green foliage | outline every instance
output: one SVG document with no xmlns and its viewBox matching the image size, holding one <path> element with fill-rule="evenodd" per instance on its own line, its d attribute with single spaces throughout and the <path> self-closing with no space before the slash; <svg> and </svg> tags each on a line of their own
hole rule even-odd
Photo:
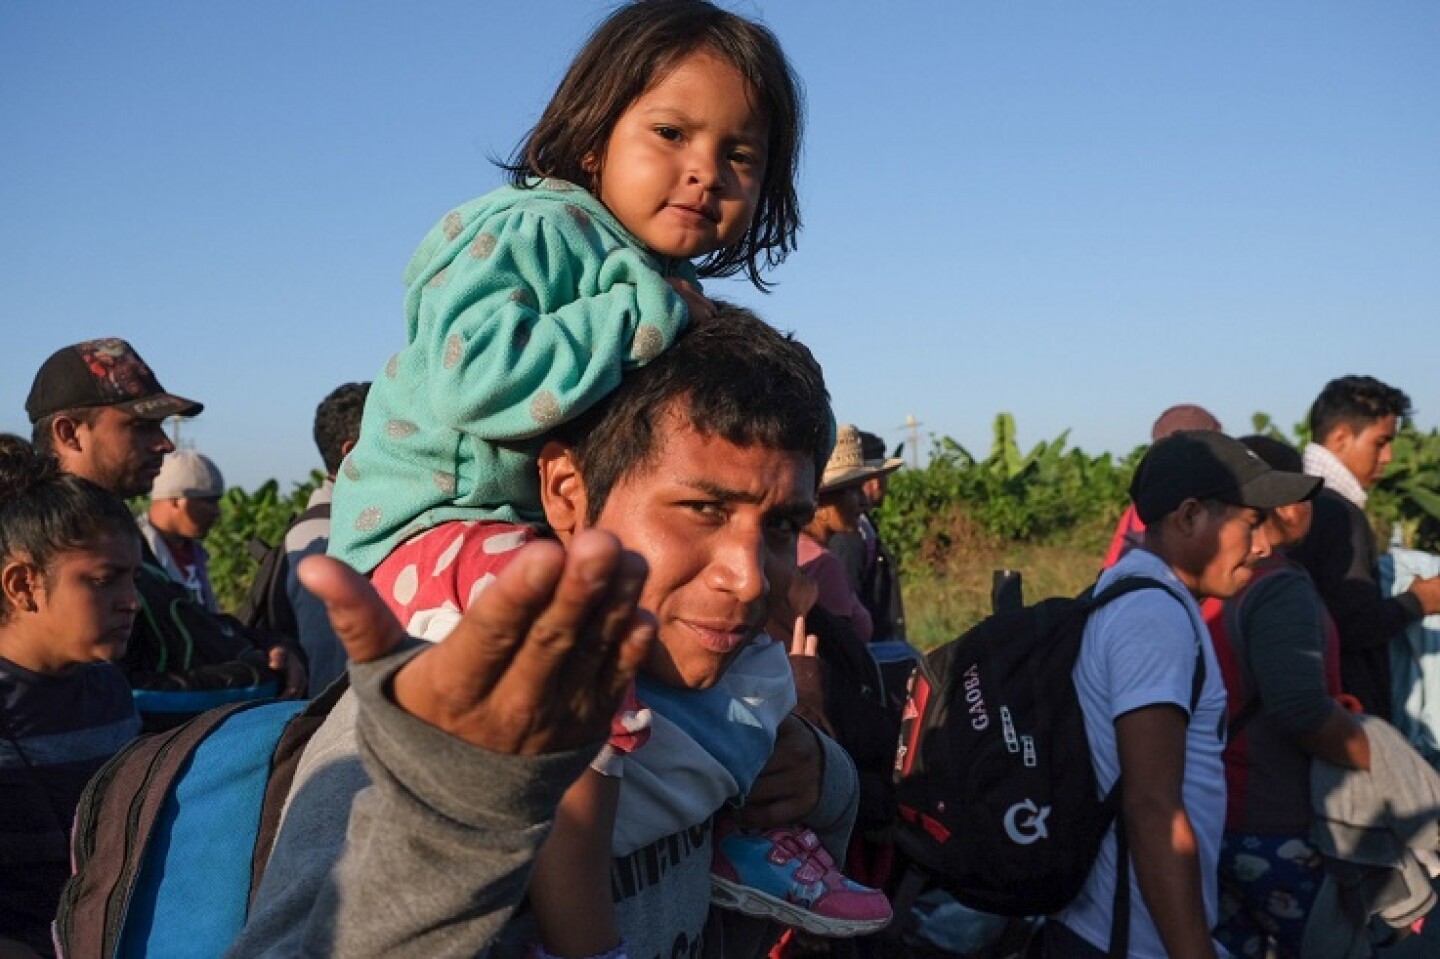
<svg viewBox="0 0 1440 959">
<path fill-rule="evenodd" d="M 1021 453 L 1012 416 L 998 415 L 989 457 L 981 462 L 948 437 L 937 440 L 928 466 L 919 470 L 902 470 L 891 477 L 888 496 L 879 512 L 879 523 L 905 574 L 906 611 L 911 639 L 925 648 L 954 637 L 988 613 L 991 571 L 1006 568 L 1023 571 L 1027 599 L 1074 593 L 1093 580 L 1126 497 L 1129 479 L 1147 447 L 1139 447 L 1117 462 L 1107 455 L 1092 457 L 1066 447 L 1068 433 Z M 1383 480 L 1371 491 L 1367 511 L 1382 542 L 1388 542 L 1397 523 L 1405 545 L 1440 553 L 1440 431 L 1420 432 L 1406 424 L 1394 440 L 1392 461 Z M 1253 431 L 1303 448 L 1308 439 L 1307 424 L 1296 424 L 1287 435 L 1265 412 L 1252 417 Z"/>
<path fill-rule="evenodd" d="M 275 480 L 268 480 L 252 493 L 233 487 L 227 490 L 221 500 L 221 516 L 206 538 L 205 545 L 210 554 L 210 575 L 220 604 L 225 610 L 235 612 L 244 600 L 259 566 L 248 551 L 251 540 L 258 539 L 268 544 L 279 543 L 291 520 L 303 510 L 311 493 L 324 479 L 324 475 L 316 470 L 307 482 L 296 485 L 288 495 L 282 495 Z"/>
<path fill-rule="evenodd" d="M 1371 492 L 1366 509 L 1383 541 L 1388 542 L 1391 530 L 1399 524 L 1404 545 L 1432 552 L 1440 552 L 1440 431 L 1420 432 L 1408 423 L 1399 431 L 1392 447 L 1393 458 L 1382 479 Z"/>
<path fill-rule="evenodd" d="M 1013 415 L 1003 412 L 996 417 L 990 457 L 980 462 L 951 438 L 937 439 L 928 465 L 922 470 L 903 470 L 893 476 L 879 518 L 888 543 L 903 565 L 931 562 L 950 551 L 979 543 L 1051 544 L 1066 539 L 1076 528 L 1104 517 L 1115 517 L 1123 509 L 1129 480 L 1141 449 L 1117 463 L 1108 453 L 1093 457 L 1077 449 L 1067 449 L 1068 431 L 1053 440 L 1036 444 L 1027 454 L 1019 448 Z"/>
</svg>

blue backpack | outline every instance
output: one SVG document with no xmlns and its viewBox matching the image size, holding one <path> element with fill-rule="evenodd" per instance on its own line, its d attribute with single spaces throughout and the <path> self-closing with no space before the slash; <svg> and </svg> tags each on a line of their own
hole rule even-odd
<svg viewBox="0 0 1440 959">
<path fill-rule="evenodd" d="M 220 956 L 240 934 L 280 824 L 280 816 L 304 747 L 349 684 L 343 677 L 313 701 L 246 702 L 210 710 L 179 727 L 139 739 L 109 761 L 88 784 L 79 802 L 72 840 L 73 875 L 64 889 L 55 923 L 55 937 L 60 957 L 195 959 Z"/>
</svg>

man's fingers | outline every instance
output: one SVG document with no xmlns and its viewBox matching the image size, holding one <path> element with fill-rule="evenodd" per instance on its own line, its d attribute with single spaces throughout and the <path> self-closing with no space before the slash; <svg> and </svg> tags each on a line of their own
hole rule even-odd
<svg viewBox="0 0 1440 959">
<path fill-rule="evenodd" d="M 382 657 L 397 647 L 404 639 L 404 632 L 392 613 L 364 577 L 343 562 L 324 556 L 312 556 L 303 560 L 297 568 L 297 575 L 303 585 L 325 604 L 332 626 L 352 661 L 364 663 Z"/>
<path fill-rule="evenodd" d="M 657 635 L 658 625 L 653 615 L 644 610 L 634 609 L 626 624 L 624 633 L 601 664 L 597 674 L 603 679 L 593 684 L 594 688 L 605 690 L 610 698 L 618 705 L 624 692 L 634 680 L 644 662 Z"/>
<path fill-rule="evenodd" d="M 637 624 L 635 617 L 636 609 L 648 572 L 648 564 L 638 554 L 622 550 L 617 559 L 607 590 L 595 600 L 584 614 L 576 644 L 571 653 L 563 681 L 571 688 L 584 688 L 614 672 L 618 648 Z"/>
<path fill-rule="evenodd" d="M 622 553 L 618 540 L 611 534 L 592 530 L 576 535 L 563 553 L 563 570 L 549 592 L 548 602 L 533 620 L 502 681 L 524 697 L 524 690 L 545 691 L 562 679 L 567 661 L 582 634 L 591 628 L 591 617 L 596 616 L 596 603 L 604 598 L 615 584 L 615 577 Z"/>
<path fill-rule="evenodd" d="M 526 545 L 488 587 L 480 592 L 450 636 L 435 649 L 434 677 L 460 695 L 477 701 L 489 692 L 499 680 L 523 644 L 537 619 L 552 600 L 566 562 L 565 550 L 558 543 L 539 541 Z"/>
</svg>

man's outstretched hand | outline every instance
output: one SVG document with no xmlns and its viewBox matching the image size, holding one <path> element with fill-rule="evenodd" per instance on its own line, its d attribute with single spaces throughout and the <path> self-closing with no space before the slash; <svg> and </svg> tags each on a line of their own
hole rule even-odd
<svg viewBox="0 0 1440 959">
<path fill-rule="evenodd" d="M 528 755 L 557 752 L 605 740 L 613 714 L 655 637 L 654 619 L 636 606 L 648 570 L 642 557 L 624 550 L 609 533 L 590 531 L 577 534 L 567 550 L 552 541 L 528 544 L 475 600 L 449 638 L 411 659 L 394 678 L 393 696 L 399 706 L 424 721 L 467 742 L 498 753 Z M 297 568 L 302 583 L 325 603 L 333 626 L 352 662 L 365 663 L 387 655 L 405 639 L 403 629 L 366 580 L 343 563 L 324 557 L 310 557 Z"/>
</svg>

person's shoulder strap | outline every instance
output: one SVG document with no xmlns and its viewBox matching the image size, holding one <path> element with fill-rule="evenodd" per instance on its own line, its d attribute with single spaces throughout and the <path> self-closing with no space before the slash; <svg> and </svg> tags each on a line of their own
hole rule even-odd
<svg viewBox="0 0 1440 959">
<path fill-rule="evenodd" d="M 1122 576 L 1109 584 L 1097 594 L 1093 588 L 1081 597 L 1089 613 L 1122 596 L 1144 589 L 1161 589 L 1182 605 L 1182 610 L 1194 626 L 1194 618 L 1184 604 L 1184 600 L 1167 584 L 1157 579 L 1141 575 L 1131 576 Z M 1203 652 L 1204 638 L 1196 626 L 1196 654 L 1189 708 L 1189 714 L 1193 718 L 1200 699 L 1207 673 Z"/>
</svg>

